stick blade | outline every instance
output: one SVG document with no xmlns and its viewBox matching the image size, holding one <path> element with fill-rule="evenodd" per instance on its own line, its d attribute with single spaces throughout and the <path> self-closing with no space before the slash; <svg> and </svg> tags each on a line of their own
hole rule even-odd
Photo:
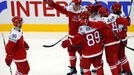
<svg viewBox="0 0 134 75">
<path fill-rule="evenodd" d="M 55 45 L 43 45 L 43 47 L 53 47 Z"/>
</svg>

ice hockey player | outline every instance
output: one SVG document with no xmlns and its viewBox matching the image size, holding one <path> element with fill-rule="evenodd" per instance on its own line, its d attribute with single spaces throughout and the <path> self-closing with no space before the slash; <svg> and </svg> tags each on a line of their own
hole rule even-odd
<svg viewBox="0 0 134 75">
<path fill-rule="evenodd" d="M 111 8 L 113 14 L 117 15 L 123 18 L 126 18 L 129 22 L 129 23 L 126 27 L 125 25 L 119 24 L 118 27 L 119 31 L 119 35 L 122 41 L 122 42 L 119 48 L 119 61 L 118 65 L 120 68 L 120 65 L 122 69 L 120 69 L 119 70 L 121 73 L 121 70 L 123 70 L 122 73 L 126 73 L 128 75 L 132 75 L 132 74 L 129 64 L 128 60 L 125 54 L 125 47 L 126 46 L 122 45 L 122 43 L 126 45 L 127 45 L 127 27 L 128 26 L 130 25 L 130 20 L 129 15 L 127 18 L 125 15 L 121 10 L 121 4 L 117 2 L 113 4 Z"/>
<path fill-rule="evenodd" d="M 8 43 L 7 43 L 5 48 L 6 52 L 6 56 L 5 61 L 8 66 L 10 66 L 13 60 L 15 62 L 17 69 L 16 74 L 14 75 L 28 75 L 29 69 L 30 71 L 29 63 L 28 63 L 26 55 L 27 55 L 26 52 L 26 50 L 30 49 L 29 48 L 28 44 L 24 41 L 23 32 L 21 28 L 22 27 L 23 19 L 21 17 L 17 16 L 16 16 L 12 18 L 12 22 L 14 26 L 14 29 L 13 27 L 11 31 L 10 31 Z"/>
<path fill-rule="evenodd" d="M 81 64 L 80 64 L 84 71 L 84 75 L 92 75 L 90 69 L 91 64 L 93 64 L 93 65 L 96 69 L 96 71 L 97 75 L 104 75 L 103 70 L 102 63 L 101 58 L 102 60 L 103 46 L 102 41 L 100 37 L 100 33 L 99 33 L 98 29 L 89 27 L 87 24 L 87 22 L 84 18 L 84 21 L 83 18 L 80 22 L 80 24 L 82 24 L 79 28 L 79 30 L 77 34 L 72 38 L 68 38 L 68 39 L 63 41 L 62 43 L 62 47 L 65 48 L 71 45 L 74 46 L 76 46 L 81 45 L 82 47 L 82 59 Z M 85 14 L 87 13 L 84 13 L 83 16 L 88 18 Z"/>
<path fill-rule="evenodd" d="M 102 21 L 99 21 L 95 23 L 95 22 L 90 21 L 88 25 L 91 25 L 89 26 L 101 29 L 100 32 L 102 35 L 104 40 L 103 41 L 105 48 L 106 59 L 108 64 L 109 64 L 112 74 L 112 75 L 116 75 L 120 74 L 118 72 L 118 68 L 116 64 L 117 64 L 118 58 L 118 51 L 120 44 L 120 42 L 118 36 L 118 24 L 122 24 L 127 25 L 128 23 L 129 22 L 125 19 L 120 17 L 119 18 L 115 15 L 111 14 L 109 16 L 109 12 L 107 8 L 101 7 L 99 10 L 99 14 L 101 15 L 102 19 Z M 106 24 L 103 24 L 104 23 Z"/>
<path fill-rule="evenodd" d="M 88 4 L 86 7 L 88 11 L 90 11 L 91 14 L 89 18 L 90 21 L 97 21 L 101 20 L 100 15 L 98 13 L 99 8 L 103 6 L 99 3 L 95 5 L 91 4 Z"/>
<path fill-rule="evenodd" d="M 83 1 L 79 0 L 72 0 L 71 4 L 65 7 L 61 6 L 57 4 L 52 0 L 44 0 L 45 3 L 46 1 L 49 5 L 50 6 L 54 8 L 58 11 L 61 12 L 61 13 L 66 15 L 69 19 L 69 27 L 68 25 L 69 29 L 69 34 L 68 38 L 73 38 L 76 33 L 78 32 L 79 22 L 79 18 L 80 14 L 83 10 L 83 6 L 82 8 L 81 3 Z M 80 56 L 81 59 L 81 49 L 76 48 L 72 46 L 68 46 L 67 50 L 68 49 L 69 60 L 70 64 L 69 68 L 70 66 L 70 72 L 66 74 L 68 75 L 72 75 L 77 73 L 76 67 L 76 63 L 77 59 L 76 52 L 78 52 Z M 83 74 L 83 70 L 81 68 L 81 74 Z"/>
</svg>

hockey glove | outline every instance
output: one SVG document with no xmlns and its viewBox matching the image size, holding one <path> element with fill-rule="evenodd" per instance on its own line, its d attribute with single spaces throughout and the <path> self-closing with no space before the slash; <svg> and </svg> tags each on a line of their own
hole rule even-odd
<svg viewBox="0 0 134 75">
<path fill-rule="evenodd" d="M 50 4 L 54 1 L 52 0 L 42 0 L 45 2 L 49 4 Z"/>
<path fill-rule="evenodd" d="M 29 50 L 29 45 L 24 41 L 25 50 Z"/>
<path fill-rule="evenodd" d="M 12 55 L 6 55 L 5 61 L 8 67 L 9 66 L 10 66 L 12 62 Z"/>
<path fill-rule="evenodd" d="M 65 40 L 61 42 L 63 43 L 61 44 L 63 48 L 65 48 L 69 46 L 70 45 L 71 45 L 69 40 Z"/>
<path fill-rule="evenodd" d="M 129 22 L 129 26 L 128 24 L 129 27 L 131 23 L 131 21 L 130 17 L 126 17 L 126 18 Z"/>
</svg>

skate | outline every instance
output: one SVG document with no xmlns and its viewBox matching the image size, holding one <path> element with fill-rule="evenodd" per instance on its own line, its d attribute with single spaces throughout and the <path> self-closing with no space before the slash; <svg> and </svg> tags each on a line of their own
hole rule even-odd
<svg viewBox="0 0 134 75">
<path fill-rule="evenodd" d="M 133 75 L 132 72 L 125 72 L 124 70 L 118 75 Z"/>
<path fill-rule="evenodd" d="M 81 75 L 84 75 L 84 72 L 82 68 L 80 68 L 80 71 Z"/>
<path fill-rule="evenodd" d="M 130 73 L 127 73 L 127 75 L 133 75 L 132 72 L 128 72 Z"/>
<path fill-rule="evenodd" d="M 97 69 L 93 69 L 91 70 L 92 74 L 93 75 L 97 75 L 96 70 Z"/>
<path fill-rule="evenodd" d="M 96 70 L 94 69 L 93 68 L 92 73 L 96 73 Z"/>
<path fill-rule="evenodd" d="M 125 72 L 123 69 L 122 72 L 118 75 L 133 75 L 132 72 Z"/>
<path fill-rule="evenodd" d="M 69 75 L 77 75 L 77 71 L 75 67 L 70 67 L 69 65 L 70 71 L 70 72 L 66 74 Z"/>
</svg>

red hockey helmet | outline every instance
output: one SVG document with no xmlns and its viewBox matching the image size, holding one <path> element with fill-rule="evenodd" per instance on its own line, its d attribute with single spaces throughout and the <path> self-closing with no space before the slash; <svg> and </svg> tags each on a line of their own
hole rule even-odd
<svg viewBox="0 0 134 75">
<path fill-rule="evenodd" d="M 90 4 L 86 6 L 87 10 L 91 12 L 92 13 L 96 11 L 95 8 L 96 7 L 92 4 Z"/>
<path fill-rule="evenodd" d="M 73 3 L 78 4 L 80 5 L 82 2 L 82 0 L 72 0 Z"/>
<path fill-rule="evenodd" d="M 121 11 L 121 4 L 117 2 L 113 4 L 111 8 L 113 11 Z"/>
<path fill-rule="evenodd" d="M 85 19 L 89 19 L 90 13 L 89 11 L 83 11 L 80 15 L 80 19 L 84 20 Z"/>
<path fill-rule="evenodd" d="M 96 5 L 95 3 L 95 8 L 97 12 L 102 6 L 102 4 L 101 3 L 97 3 Z"/>
<path fill-rule="evenodd" d="M 98 13 L 105 17 L 107 17 L 109 14 L 109 10 L 107 8 L 103 7 L 101 7 L 98 12 L 100 12 Z"/>
<path fill-rule="evenodd" d="M 17 25 L 21 24 L 23 19 L 21 17 L 17 16 L 16 16 L 12 18 L 12 21 L 14 26 L 19 26 Z"/>
</svg>

